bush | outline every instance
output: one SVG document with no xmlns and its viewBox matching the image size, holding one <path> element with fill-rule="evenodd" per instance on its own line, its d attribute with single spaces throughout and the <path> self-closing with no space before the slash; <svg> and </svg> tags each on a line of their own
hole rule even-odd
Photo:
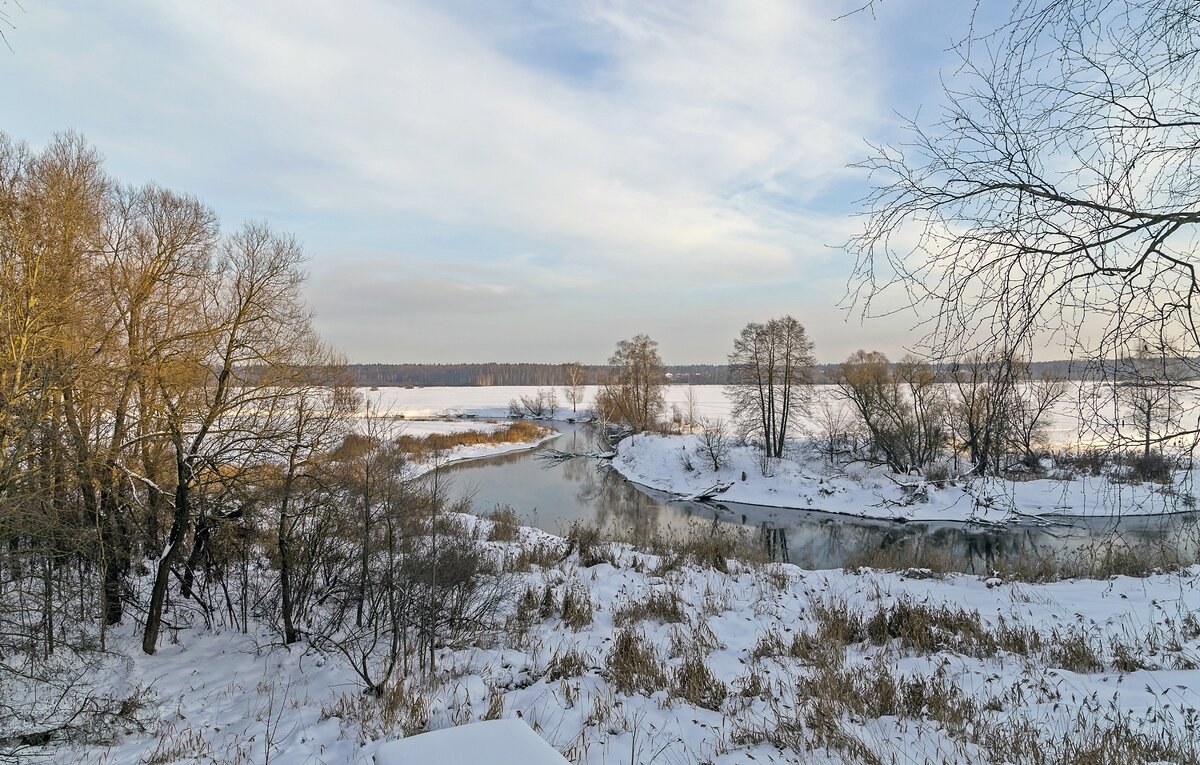
<svg viewBox="0 0 1200 765">
<path fill-rule="evenodd" d="M 731 445 L 725 422 L 720 419 L 707 419 L 703 421 L 702 429 L 699 438 L 699 450 L 715 473 L 726 465 Z"/>
</svg>

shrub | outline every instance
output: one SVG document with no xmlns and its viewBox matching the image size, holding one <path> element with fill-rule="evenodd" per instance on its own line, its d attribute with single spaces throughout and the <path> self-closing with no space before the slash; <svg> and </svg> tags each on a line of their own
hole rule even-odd
<svg viewBox="0 0 1200 765">
<path fill-rule="evenodd" d="M 437 433 L 420 436 L 401 434 L 393 440 L 399 450 L 408 454 L 411 459 L 422 460 L 435 453 L 448 451 L 460 446 L 466 446 L 513 443 L 522 443 L 536 440 L 548 433 L 547 429 L 527 421 L 517 420 L 493 431 L 469 430 L 450 433 Z"/>
<path fill-rule="evenodd" d="M 515 510 L 511 506 L 505 505 L 497 505 L 490 515 L 491 525 L 488 534 L 488 541 L 510 542 L 518 538 L 520 526 Z"/>
</svg>

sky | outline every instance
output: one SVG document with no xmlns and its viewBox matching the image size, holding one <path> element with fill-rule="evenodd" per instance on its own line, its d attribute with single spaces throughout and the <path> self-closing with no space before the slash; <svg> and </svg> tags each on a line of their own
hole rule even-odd
<svg viewBox="0 0 1200 765">
<path fill-rule="evenodd" d="M 130 0 L 0 0 L 13 25 L 0 52 L 0 129 L 37 147 L 59 130 L 78 129 L 104 154 L 110 174 L 129 183 L 154 182 L 196 195 L 217 211 L 226 230 L 252 219 L 292 233 L 305 245 L 310 273 L 306 294 L 322 335 L 354 362 L 604 361 L 618 340 L 643 331 L 657 340 L 666 363 L 720 363 L 743 325 L 789 313 L 806 326 L 821 361 L 838 361 L 860 346 L 897 356 L 919 339 L 913 314 L 866 320 L 841 306 L 854 258 L 840 247 L 861 223 L 855 216 L 869 180 L 852 166 L 875 143 L 901 140 L 901 118 L 938 107 L 941 73 L 955 64 L 947 47 L 965 32 L 972 3 L 883 0 L 870 12 L 837 19 L 863 0 L 706 0 L 657 3 L 639 0 L 394 1 Z"/>
</svg>

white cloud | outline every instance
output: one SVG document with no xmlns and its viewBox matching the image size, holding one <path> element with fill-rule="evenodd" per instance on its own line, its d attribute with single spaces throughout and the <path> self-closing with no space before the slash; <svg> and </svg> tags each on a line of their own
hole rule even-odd
<svg viewBox="0 0 1200 765">
<path fill-rule="evenodd" d="M 825 10 L 790 2 L 683 4 L 667 13 L 640 3 L 601 3 L 577 6 L 578 22 L 613 59 L 601 85 L 590 87 L 514 61 L 499 52 L 498 40 L 456 18 L 425 6 L 354 0 L 338 3 L 218 2 L 157 5 L 242 87 L 236 119 L 257 123 L 272 141 L 330 162 L 318 170 L 288 179 L 292 192 L 313 206 L 408 212 L 447 223 L 493 226 L 553 242 L 562 258 L 583 260 L 601 256 L 613 267 L 641 274 L 685 268 L 696 276 L 752 280 L 791 266 L 800 254 L 826 243 L 803 237 L 827 224 L 820 217 L 771 207 L 758 190 L 785 194 L 791 206 L 821 192 L 823 183 L 842 174 L 877 108 L 869 86 L 872 62 L 856 38 L 864 32 L 862 25 L 829 23 Z"/>
<path fill-rule="evenodd" d="M 719 360 L 742 323 L 787 311 L 821 329 L 837 324 L 844 255 L 826 246 L 844 241 L 856 224 L 826 197 L 841 198 L 862 182 L 845 169 L 886 111 L 875 88 L 887 80 L 874 37 L 887 32 L 866 20 L 832 23 L 826 2 L 543 0 L 510 4 L 252 0 L 160 3 L 153 0 L 115 0 L 107 4 L 31 5 L 11 58 L 0 69 L 0 85 L 19 105 L 4 128 L 40 144 L 54 129 L 79 128 L 109 156 L 111 171 L 128 182 L 155 180 L 201 196 L 234 227 L 245 217 L 262 218 L 296 233 L 314 255 L 310 295 L 327 338 L 361 360 L 464 358 L 530 359 L 604 358 L 616 338 L 638 330 L 661 336 L 665 355 L 677 361 Z"/>
</svg>

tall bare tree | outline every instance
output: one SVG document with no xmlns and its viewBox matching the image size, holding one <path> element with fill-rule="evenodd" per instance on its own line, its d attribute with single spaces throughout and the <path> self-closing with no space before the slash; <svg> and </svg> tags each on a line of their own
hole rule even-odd
<svg viewBox="0 0 1200 765">
<path fill-rule="evenodd" d="M 728 357 L 729 377 L 726 393 L 731 403 L 731 414 L 744 434 L 753 434 L 761 441 L 764 458 L 781 458 L 789 432 L 806 412 L 810 398 L 811 368 L 814 362 L 813 346 L 803 326 L 790 315 L 760 323 L 752 322 L 745 327 L 735 341 L 733 350 Z M 764 460 L 764 469 L 770 466 Z"/>
<path fill-rule="evenodd" d="M 309 333 L 309 321 L 298 292 L 304 279 L 302 249 L 289 237 L 276 235 L 263 225 L 249 225 L 225 240 L 219 254 L 181 333 L 171 335 L 157 351 L 158 373 L 155 382 L 162 396 L 177 475 L 168 547 L 158 564 L 143 632 L 143 651 L 155 652 L 171 569 L 179 561 L 194 525 L 192 491 L 224 463 L 235 461 L 242 466 L 254 462 L 263 444 L 289 431 L 280 392 L 287 381 L 278 376 L 295 369 L 301 338 Z"/>
<path fill-rule="evenodd" d="M 571 405 L 573 412 L 577 412 L 579 404 L 583 403 L 585 397 L 586 375 L 586 369 L 581 362 L 570 362 L 563 365 L 565 383 L 563 387 L 564 396 Z"/>
<path fill-rule="evenodd" d="M 612 379 L 602 386 L 597 398 L 597 412 L 606 420 L 626 425 L 636 433 L 653 428 L 662 416 L 664 405 L 663 387 L 666 381 L 664 365 L 658 352 L 658 344 L 644 333 L 627 340 L 620 341 L 608 363 L 614 368 Z"/>
<path fill-rule="evenodd" d="M 946 76 L 945 96 L 932 121 L 911 121 L 903 144 L 880 147 L 863 165 L 879 183 L 868 199 L 865 229 L 850 244 L 859 257 L 851 297 L 865 313 L 886 293 L 909 301 L 926 315 L 930 350 L 948 358 L 966 351 L 1029 347 L 1059 335 L 1075 355 L 1095 360 L 1094 371 L 1112 381 L 1113 360 L 1140 337 L 1179 351 L 1176 360 L 1194 379 L 1200 351 L 1200 327 L 1194 312 L 1200 290 L 1194 244 L 1200 213 L 1200 122 L 1200 15 L 1189 0 L 1018 0 L 1007 20 L 994 29 L 969 29 L 958 49 L 960 64 Z M 1158 441 L 1199 430 L 1195 418 L 1155 437 Z"/>
</svg>

